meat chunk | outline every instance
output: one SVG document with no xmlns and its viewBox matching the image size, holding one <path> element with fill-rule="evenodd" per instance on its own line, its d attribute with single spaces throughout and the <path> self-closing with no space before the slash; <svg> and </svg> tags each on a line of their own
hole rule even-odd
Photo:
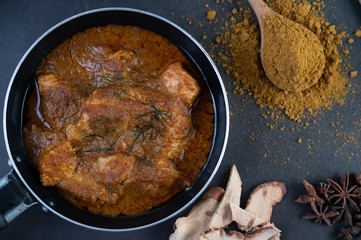
<svg viewBox="0 0 361 240">
<path fill-rule="evenodd" d="M 141 120 L 138 118 L 134 119 L 135 116 L 151 111 L 151 106 L 149 105 L 140 103 L 142 96 L 128 95 L 132 94 L 131 88 L 124 88 L 123 91 L 117 90 L 117 91 L 110 87 L 102 90 L 95 90 L 82 105 L 79 118 L 74 124 L 72 123 L 66 127 L 66 132 L 67 138 L 71 141 L 80 141 L 85 135 L 94 134 L 105 136 L 110 132 L 120 131 L 118 130 L 125 131 L 134 128 Z M 131 96 L 137 97 L 138 101 Z"/>
<path fill-rule="evenodd" d="M 164 159 L 159 159 L 157 163 L 153 164 L 149 163 L 145 165 L 143 165 L 141 169 L 138 173 L 133 175 L 130 181 L 134 183 L 138 183 L 143 189 L 146 192 L 150 195 L 157 198 L 161 198 L 166 196 L 170 196 L 179 190 L 185 187 L 190 187 L 190 183 L 185 176 L 176 169 L 168 160 Z"/>
<path fill-rule="evenodd" d="M 104 157 L 98 158 L 98 160 L 93 164 L 92 169 L 93 174 L 95 181 L 103 183 L 122 182 L 128 178 L 131 171 L 135 165 L 135 158 L 132 156 L 128 156 L 124 154 L 120 153 L 118 154 L 112 155 L 108 157 Z"/>
<path fill-rule="evenodd" d="M 192 124 L 188 108 L 177 98 L 170 98 L 169 95 L 150 88 L 129 86 L 124 86 L 120 89 L 109 87 L 100 91 L 96 90 L 82 105 L 79 119 L 73 124 L 69 124 L 66 128 L 66 135 L 69 141 L 81 142 L 81 146 L 90 154 L 98 149 L 103 149 L 107 153 L 117 153 L 111 156 L 100 156 L 91 169 L 96 182 L 110 184 L 117 182 L 127 184 L 132 183 L 136 184 L 144 191 L 153 197 L 160 198 L 171 195 L 190 184 L 186 177 L 174 167 L 170 160 L 181 156 L 190 141 Z"/>
<path fill-rule="evenodd" d="M 89 171 L 84 167 L 79 167 L 72 177 L 69 179 L 64 180 L 57 184 L 57 186 L 60 190 L 72 195 L 85 201 L 92 203 L 98 202 L 102 203 L 114 203 L 118 199 L 118 195 L 109 191 L 105 185 L 100 184 L 96 183 Z"/>
<path fill-rule="evenodd" d="M 126 72 L 126 65 L 128 65 L 136 59 L 136 55 L 133 51 L 125 49 L 119 49 L 119 50 L 111 52 L 108 57 L 108 61 L 106 61 L 106 66 L 104 66 L 103 72 L 105 76 L 111 76 L 111 78 L 115 79 L 122 76 L 127 73 Z"/>
<path fill-rule="evenodd" d="M 101 154 L 92 166 L 91 174 L 97 183 L 117 188 L 122 185 L 136 184 L 141 191 L 155 198 L 168 198 L 191 183 L 172 163 L 171 159 L 180 158 L 188 145 L 192 134 L 192 122 L 188 107 L 178 98 L 152 88 L 122 85 L 121 87 L 110 86 L 93 92 L 82 105 L 77 121 L 66 126 L 66 135 L 68 140 L 74 142 L 80 142 L 85 154 Z M 75 195 L 79 194 L 84 198 L 90 198 L 91 190 L 86 196 L 77 188 L 67 186 Z M 101 199 L 94 194 L 95 199 Z"/>
<path fill-rule="evenodd" d="M 191 118 L 188 110 L 186 106 L 179 101 L 169 102 L 169 105 L 167 107 L 168 112 L 171 114 L 171 117 L 167 131 L 164 135 L 164 140 L 166 144 L 163 147 L 162 154 L 169 159 L 180 158 L 182 155 L 184 150 L 189 144 L 190 140 L 193 135 L 195 130 L 193 127 Z"/>
<path fill-rule="evenodd" d="M 51 128 L 58 130 L 63 128 L 67 121 L 73 120 L 76 114 L 79 110 L 82 100 L 82 96 L 75 91 L 73 91 L 61 81 L 57 75 L 53 74 L 44 74 L 37 77 L 38 83 L 40 96 L 42 105 L 39 110 L 46 123 L 50 124 Z"/>
<path fill-rule="evenodd" d="M 68 124 L 65 129 L 66 136 L 69 141 L 80 141 L 82 137 L 82 133 L 79 131 L 78 130 L 75 125 L 71 123 L 72 124 Z M 82 118 L 85 119 L 87 118 L 86 114 L 85 117 L 83 114 Z"/>
<path fill-rule="evenodd" d="M 71 178 L 76 168 L 78 160 L 75 152 L 70 143 L 65 140 L 51 149 L 45 152 L 41 157 L 38 163 L 39 167 L 41 183 L 45 186 L 53 186 L 63 180 Z"/>
<path fill-rule="evenodd" d="M 59 78 L 54 74 L 42 74 L 44 75 L 40 75 L 38 78 L 39 91 L 42 93 L 45 93 L 46 91 L 59 86 Z"/>
<path fill-rule="evenodd" d="M 63 142 L 64 139 L 61 133 L 49 130 L 44 130 L 44 127 L 39 127 L 35 124 L 31 124 L 30 127 L 28 124 L 23 130 L 23 136 L 25 141 L 25 138 L 27 142 L 26 149 L 31 161 L 37 164 L 37 163 L 41 157 L 45 152 Z"/>
<path fill-rule="evenodd" d="M 101 91 L 96 90 L 83 104 L 80 112 L 80 118 L 73 124 L 69 124 L 66 128 L 66 134 L 69 141 L 81 141 L 85 136 L 94 135 L 116 139 L 120 133 L 125 133 L 116 142 L 113 148 L 131 155 L 137 155 L 143 158 L 158 155 L 163 155 L 170 160 L 181 156 L 184 150 L 188 145 L 193 132 L 191 119 L 188 108 L 177 98 L 169 98 L 169 95 L 160 92 L 150 88 L 142 87 L 122 87 L 121 91 L 110 88 L 106 88 Z M 148 156 L 143 155 L 148 151 Z M 97 142 L 102 141 L 98 137 Z"/>
<path fill-rule="evenodd" d="M 166 70 L 161 74 L 160 78 L 163 82 L 165 87 L 169 92 L 178 96 L 184 103 L 190 109 L 195 102 L 200 91 L 200 88 L 197 82 L 197 80 L 192 77 L 184 68 L 180 62 L 174 62 L 166 68 Z"/>
<path fill-rule="evenodd" d="M 132 51 L 123 49 L 120 49 L 120 50 L 113 52 L 109 55 L 109 59 L 114 59 L 112 60 L 118 61 L 123 60 L 123 59 L 128 61 L 132 61 L 136 58 L 136 54 Z"/>
</svg>

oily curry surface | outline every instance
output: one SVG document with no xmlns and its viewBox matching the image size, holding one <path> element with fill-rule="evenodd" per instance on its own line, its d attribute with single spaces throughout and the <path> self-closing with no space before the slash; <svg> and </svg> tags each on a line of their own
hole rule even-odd
<svg viewBox="0 0 361 240">
<path fill-rule="evenodd" d="M 27 112 L 24 122 L 24 140 L 30 159 L 39 172 L 41 183 L 45 186 L 54 186 L 66 198 L 79 207 L 84 207 L 93 212 L 114 216 L 121 214 L 136 215 L 162 203 L 186 187 L 190 187 L 200 173 L 206 162 L 212 144 L 214 121 L 214 112 L 210 94 L 193 65 L 178 48 L 162 37 L 156 34 L 138 27 L 110 25 L 105 27 L 92 28 L 80 33 L 65 41 L 46 56 L 37 69 L 33 89 L 27 103 Z"/>
</svg>

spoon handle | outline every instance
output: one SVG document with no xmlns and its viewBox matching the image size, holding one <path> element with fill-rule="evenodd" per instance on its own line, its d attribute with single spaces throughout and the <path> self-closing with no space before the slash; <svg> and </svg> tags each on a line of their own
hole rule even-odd
<svg viewBox="0 0 361 240">
<path fill-rule="evenodd" d="M 275 15 L 276 13 L 269 7 L 265 4 L 263 0 L 248 0 L 256 15 L 261 29 L 262 29 L 263 25 L 263 17 L 268 16 Z"/>
</svg>

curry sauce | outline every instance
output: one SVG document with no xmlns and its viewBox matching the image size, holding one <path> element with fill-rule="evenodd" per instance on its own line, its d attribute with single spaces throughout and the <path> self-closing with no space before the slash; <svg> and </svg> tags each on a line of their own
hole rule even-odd
<svg viewBox="0 0 361 240">
<path fill-rule="evenodd" d="M 139 214 L 163 203 L 180 191 L 192 185 L 206 163 L 212 145 L 214 124 L 214 109 L 209 91 L 196 68 L 178 48 L 163 37 L 147 30 L 132 26 L 108 25 L 110 26 L 92 28 L 75 35 L 61 44 L 47 55 L 38 66 L 31 94 L 27 102 L 27 111 L 24 120 L 24 140 L 29 158 L 39 173 L 41 183 L 45 186 L 54 186 L 58 192 L 77 206 L 86 208 L 90 211 L 110 216 Z"/>
</svg>

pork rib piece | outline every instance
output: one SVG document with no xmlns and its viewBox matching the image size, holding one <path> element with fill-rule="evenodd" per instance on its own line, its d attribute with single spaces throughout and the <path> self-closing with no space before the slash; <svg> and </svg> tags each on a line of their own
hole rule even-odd
<svg viewBox="0 0 361 240">
<path fill-rule="evenodd" d="M 200 88 L 196 80 L 188 73 L 180 62 L 174 62 L 167 67 L 165 71 L 161 74 L 160 79 L 163 81 L 166 88 L 169 92 L 178 95 L 179 97 L 189 109 L 192 106 L 196 100 L 198 95 L 200 91 Z"/>
<path fill-rule="evenodd" d="M 44 186 L 53 186 L 65 179 L 71 178 L 74 172 L 77 165 L 78 161 L 76 154 L 70 143 L 67 141 L 62 141 L 56 145 L 52 148 L 44 153 L 40 158 L 38 164 L 38 168 L 40 173 L 40 177 L 41 181 Z"/>
<path fill-rule="evenodd" d="M 87 155 L 93 151 L 98 152 L 99 149 L 108 155 L 99 157 L 92 167 L 92 173 L 96 182 L 109 184 L 120 182 L 125 185 L 135 183 L 141 190 L 153 197 L 160 198 L 178 191 L 186 186 L 190 186 L 189 180 L 171 163 L 172 159 L 180 158 L 188 145 L 192 136 L 192 122 L 189 112 L 189 108 L 178 98 L 149 87 L 125 86 L 118 87 L 106 87 L 101 90 L 95 90 L 82 105 L 78 120 L 74 123 L 69 124 L 66 128 L 66 135 L 69 141 L 80 143 Z M 117 156 L 110 156 L 116 154 Z"/>
<path fill-rule="evenodd" d="M 79 167 L 70 179 L 66 179 L 62 181 L 57 184 L 57 188 L 63 191 L 68 195 L 71 195 L 82 200 L 92 203 L 98 202 L 103 203 L 114 203 L 118 199 L 118 195 L 109 191 L 105 185 L 100 184 L 96 183 L 89 171 L 88 172 L 85 168 Z"/>
<path fill-rule="evenodd" d="M 66 85 L 61 81 L 57 75 L 53 74 L 44 74 L 39 76 L 38 76 L 37 80 L 42 106 L 39 106 L 39 111 L 42 116 L 47 123 L 54 129 L 59 130 L 63 128 L 68 120 L 70 120 L 78 111 L 80 107 L 81 103 L 83 99 L 81 95 L 75 91 L 72 91 L 70 87 Z"/>
<path fill-rule="evenodd" d="M 95 181 L 102 183 L 108 184 L 113 182 L 117 182 L 121 183 L 126 180 L 129 176 L 136 163 L 135 164 L 136 159 L 132 156 L 128 156 L 122 153 L 118 153 L 107 157 L 99 157 L 92 167 L 92 171 Z"/>
</svg>

